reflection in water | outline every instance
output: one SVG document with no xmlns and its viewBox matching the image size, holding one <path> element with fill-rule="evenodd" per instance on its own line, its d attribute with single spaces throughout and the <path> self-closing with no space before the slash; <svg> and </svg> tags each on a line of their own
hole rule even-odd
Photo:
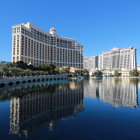
<svg viewBox="0 0 140 140">
<path fill-rule="evenodd" d="M 135 79 L 123 79 L 105 78 L 107 79 L 99 80 L 90 80 L 86 82 L 85 81 L 84 88 L 84 95 L 88 97 L 99 98 L 103 101 L 111 104 L 117 107 L 119 106 L 136 107 L 138 106 L 138 81 Z"/>
<path fill-rule="evenodd" d="M 45 126 L 52 132 L 57 126 L 57 130 L 55 132 L 59 132 L 58 120 L 62 120 L 62 121 L 75 116 L 76 114 L 84 109 L 83 104 L 84 96 L 92 98 L 98 98 L 104 102 L 109 103 L 117 107 L 120 106 L 125 106 L 133 108 L 138 106 L 138 87 L 139 81 L 135 79 L 118 79 L 108 78 L 108 79 L 84 81 L 79 83 L 75 82 L 68 82 L 59 83 L 55 82 L 51 83 L 43 83 L 25 84 L 18 87 L 6 89 L 0 91 L 0 101 L 10 100 L 10 126 L 9 133 L 19 135 L 27 135 L 36 129 Z M 88 116 L 92 116 L 87 118 L 87 119 L 84 111 L 81 115 L 83 120 L 78 120 L 82 125 L 89 126 L 89 128 L 85 127 L 85 129 L 80 128 L 79 123 L 73 125 L 77 125 L 78 131 L 81 132 L 79 135 L 87 130 L 87 134 L 91 130 L 99 129 L 99 134 L 102 129 L 98 128 L 98 123 L 102 126 L 102 123 L 98 122 L 96 123 L 95 120 L 97 120 L 96 115 L 94 115 L 96 111 L 89 111 Z M 106 106 L 105 107 L 103 103 L 99 108 L 103 108 L 99 111 L 97 110 L 97 114 L 99 112 L 102 114 L 102 109 L 104 110 L 111 106 Z M 98 108 L 97 102 L 101 102 L 98 100 L 92 103 Z M 87 108 L 93 106 L 87 106 L 89 100 L 86 100 L 85 105 Z M 66 127 L 67 131 L 67 135 L 70 132 L 68 127 Z M 107 119 L 107 124 L 113 120 Z M 77 129 L 74 128 L 75 134 Z M 124 110 L 127 108 L 120 108 Z M 103 117 L 101 114 L 99 117 Z M 93 123 L 95 125 L 89 125 Z M 118 127 L 118 130 L 122 129 Z M 85 118 L 87 121 L 84 122 Z M 90 127 L 93 128 L 95 129 L 90 129 Z M 107 110 L 106 112 L 111 112 Z M 123 122 L 125 120 L 120 120 Z M 94 133 L 92 131 L 91 135 Z M 93 112 L 93 116 L 91 114 Z M 131 124 L 133 128 L 133 124 Z M 109 127 L 109 125 L 106 126 Z M 46 133 L 46 127 L 45 130 Z"/>
<path fill-rule="evenodd" d="M 54 130 L 56 125 L 57 120 L 62 119 L 64 119 L 75 116 L 78 112 L 83 110 L 83 85 L 82 83 L 78 83 L 70 82 L 72 83 L 60 84 L 48 85 L 37 87 L 35 86 L 17 91 L 16 92 L 18 96 L 14 97 L 11 98 L 10 105 L 10 134 L 15 134 L 20 135 L 25 134 L 25 135 L 31 132 L 35 129 L 38 128 L 44 124 L 47 123 L 49 124 L 49 128 L 50 130 Z"/>
</svg>

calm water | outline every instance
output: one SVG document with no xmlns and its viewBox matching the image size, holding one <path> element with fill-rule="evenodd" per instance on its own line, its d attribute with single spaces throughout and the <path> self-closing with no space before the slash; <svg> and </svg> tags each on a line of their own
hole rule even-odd
<svg viewBox="0 0 140 140">
<path fill-rule="evenodd" d="M 0 90 L 0 109 L 1 113 L 0 118 L 0 139 L 15 140 L 29 139 L 32 140 L 140 140 L 140 108 L 139 104 L 140 98 L 140 82 L 136 79 L 105 79 L 101 80 L 92 80 L 80 82 L 71 82 L 65 81 L 50 83 L 44 83 L 24 84 L 24 85 L 12 88 Z"/>
</svg>

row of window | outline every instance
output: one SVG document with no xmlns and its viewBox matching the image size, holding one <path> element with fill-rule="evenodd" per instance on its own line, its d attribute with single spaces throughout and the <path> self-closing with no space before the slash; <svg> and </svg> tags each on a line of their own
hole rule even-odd
<svg viewBox="0 0 140 140">
<path fill-rule="evenodd" d="M 22 34 L 26 35 L 37 40 L 47 44 L 53 45 L 57 45 L 58 47 L 73 48 L 79 49 L 83 46 L 76 46 L 76 42 L 74 41 L 67 40 L 56 38 L 55 36 L 47 35 L 35 29 L 31 28 L 31 31 L 26 30 L 28 29 L 22 28 L 21 30 Z M 13 28 L 13 33 L 18 33 L 20 32 L 20 27 L 17 27 L 17 28 Z M 18 28 L 18 32 L 17 31 Z"/>
<path fill-rule="evenodd" d="M 38 59 L 49 60 L 56 60 L 57 58 L 57 61 L 64 61 L 62 62 L 68 61 L 68 62 L 72 61 L 76 62 L 80 62 L 80 60 L 81 60 L 83 56 L 82 57 L 82 52 L 69 50 L 61 49 L 51 46 L 48 46 L 41 43 L 39 43 L 30 39 L 26 37 L 22 36 L 22 41 L 21 54 L 29 57 L 33 57 Z M 76 57 L 73 57 L 74 56 Z"/>
</svg>

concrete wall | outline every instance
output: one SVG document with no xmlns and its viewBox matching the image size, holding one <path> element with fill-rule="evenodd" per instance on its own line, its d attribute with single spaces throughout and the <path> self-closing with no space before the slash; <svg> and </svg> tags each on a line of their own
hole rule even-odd
<svg viewBox="0 0 140 140">
<path fill-rule="evenodd" d="M 67 75 L 44 75 L 42 76 L 29 76 L 19 77 L 15 77 L 5 78 L 0 80 L 0 88 L 3 88 L 4 87 L 16 85 L 24 83 L 37 82 L 44 81 L 59 80 L 65 80 L 67 79 Z"/>
</svg>

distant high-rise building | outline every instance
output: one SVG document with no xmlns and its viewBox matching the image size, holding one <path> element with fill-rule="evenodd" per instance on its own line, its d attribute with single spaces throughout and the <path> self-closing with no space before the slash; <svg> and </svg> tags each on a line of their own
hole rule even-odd
<svg viewBox="0 0 140 140">
<path fill-rule="evenodd" d="M 48 63 L 52 63 L 59 67 L 64 66 L 73 66 L 81 68 L 83 67 L 83 46 L 77 43 L 77 41 L 73 39 L 58 36 L 56 33 L 56 29 L 55 28 L 51 28 L 49 33 L 42 30 L 29 23 L 26 24 L 22 24 L 13 26 L 12 29 L 13 29 L 12 34 L 12 62 L 22 61 L 28 64 L 31 64 L 35 66 L 39 66 L 39 65 Z"/>
<path fill-rule="evenodd" d="M 137 70 L 140 71 L 140 66 L 137 66 Z"/>
<path fill-rule="evenodd" d="M 105 52 L 101 53 L 99 56 L 98 66 L 99 70 L 107 69 L 110 70 L 132 70 L 137 68 L 136 53 L 136 49 L 132 47 L 127 47 L 129 48 L 123 48 L 121 49 L 117 48 L 113 48 L 112 50 Z"/>
<path fill-rule="evenodd" d="M 85 57 L 83 63 L 84 61 L 84 68 L 87 69 L 96 69 L 94 70 L 98 69 L 98 56 L 94 56 L 90 57 Z"/>
<path fill-rule="evenodd" d="M 4 61 L 0 61 L 0 65 L 5 65 L 9 63 L 11 62 Z"/>
</svg>

